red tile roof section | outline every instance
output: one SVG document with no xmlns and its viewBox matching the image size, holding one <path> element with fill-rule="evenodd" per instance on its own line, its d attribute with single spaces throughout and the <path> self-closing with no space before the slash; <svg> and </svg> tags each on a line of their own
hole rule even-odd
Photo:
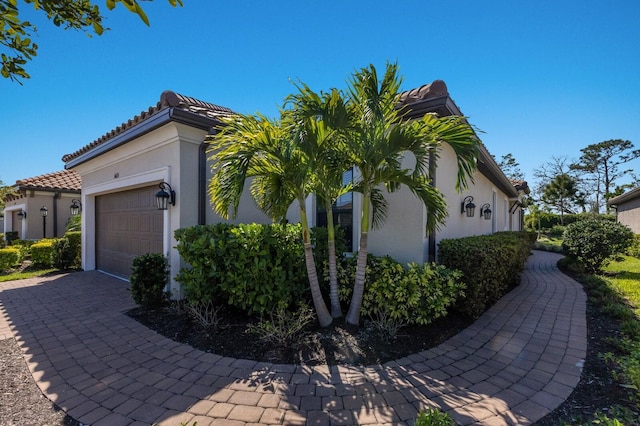
<svg viewBox="0 0 640 426">
<path fill-rule="evenodd" d="M 85 153 L 118 135 L 130 128 L 163 110 L 169 108 L 176 108 L 195 113 L 210 118 L 214 118 L 234 112 L 231 109 L 206 102 L 190 97 L 178 94 L 171 91 L 164 91 L 161 95 L 160 100 L 156 105 L 148 108 L 148 110 L 142 112 L 89 144 L 74 152 L 63 156 L 62 161 L 67 162 Z"/>
<path fill-rule="evenodd" d="M 434 80 L 432 83 L 423 85 L 419 87 L 401 93 L 398 102 L 399 106 L 402 106 L 428 99 L 433 98 L 449 96 L 447 87 L 444 81 L 440 80 Z"/>
<path fill-rule="evenodd" d="M 63 170 L 61 171 L 55 172 L 19 180 L 17 180 L 14 186 L 19 188 L 20 190 L 29 189 L 41 189 L 62 190 L 81 191 L 81 177 L 77 172 L 70 170 Z"/>
</svg>

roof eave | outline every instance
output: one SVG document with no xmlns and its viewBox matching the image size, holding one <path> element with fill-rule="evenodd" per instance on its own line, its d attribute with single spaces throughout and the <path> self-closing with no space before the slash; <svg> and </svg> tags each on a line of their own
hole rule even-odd
<svg viewBox="0 0 640 426">
<path fill-rule="evenodd" d="M 478 160 L 478 170 L 495 185 L 507 195 L 512 198 L 517 198 L 519 195 L 518 191 L 515 187 L 504 174 L 497 164 L 494 159 L 483 144 L 480 145 Z"/>
<path fill-rule="evenodd" d="M 612 206 L 632 200 L 636 198 L 640 197 L 640 187 L 638 187 L 618 196 L 614 197 L 607 201 L 607 205 Z"/>
<path fill-rule="evenodd" d="M 121 133 L 89 150 L 66 162 L 65 169 L 71 169 L 131 141 L 148 133 L 170 122 L 177 122 L 207 131 L 219 123 L 217 119 L 202 116 L 202 115 L 176 108 L 168 108 L 160 111 Z"/>
</svg>

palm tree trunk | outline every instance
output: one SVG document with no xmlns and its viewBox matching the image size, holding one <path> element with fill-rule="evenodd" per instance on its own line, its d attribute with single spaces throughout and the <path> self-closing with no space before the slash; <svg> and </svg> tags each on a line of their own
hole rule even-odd
<svg viewBox="0 0 640 426">
<path fill-rule="evenodd" d="M 369 195 L 363 195 L 362 208 L 361 229 L 355 280 L 351 303 L 346 318 L 346 322 L 353 325 L 359 325 L 359 319 L 363 296 L 366 271 L 368 248 L 369 211 Z"/>
<path fill-rule="evenodd" d="M 329 276 L 330 278 L 330 292 L 331 314 L 333 318 L 337 318 L 342 317 L 342 313 L 339 299 L 337 275 L 337 266 L 335 242 L 335 231 L 333 217 L 332 207 L 328 206 L 326 210 L 327 212 L 328 251 Z"/>
<path fill-rule="evenodd" d="M 307 270 L 312 298 L 319 323 L 321 327 L 327 327 L 332 323 L 333 319 L 327 308 L 321 293 L 311 242 L 310 233 L 304 204 L 303 201 L 300 205 L 300 213 L 302 226 L 303 242 L 305 257 L 305 263 Z"/>
</svg>

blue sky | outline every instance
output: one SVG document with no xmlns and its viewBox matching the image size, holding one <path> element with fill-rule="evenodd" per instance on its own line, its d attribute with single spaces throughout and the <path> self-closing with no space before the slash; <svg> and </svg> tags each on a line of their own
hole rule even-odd
<svg viewBox="0 0 640 426">
<path fill-rule="evenodd" d="M 556 157 L 578 158 L 582 147 L 609 139 L 629 139 L 640 149 L 640 4 L 637 0 L 603 1 L 429 1 L 251 1 L 184 0 L 184 7 L 173 8 L 165 1 L 142 2 L 152 24 L 148 27 L 121 6 L 108 12 L 102 0 L 97 0 L 111 30 L 100 37 L 62 30 L 21 4 L 23 17 L 38 25 L 39 54 L 27 67 L 32 77 L 21 85 L 0 79 L 0 146 L 1 151 L 0 180 L 9 185 L 20 179 L 63 169 L 62 156 L 84 146 L 155 103 L 166 89 L 243 112 L 275 115 L 284 97 L 295 90 L 290 81 L 299 79 L 317 90 L 344 87 L 351 72 L 372 63 L 382 70 L 387 61 L 398 61 L 406 90 L 439 79 L 445 80 L 451 96 L 471 122 L 484 132 L 480 136 L 491 153 L 498 157 L 512 152 L 531 184 L 534 169 Z M 630 165 L 640 170 L 640 159 Z"/>
</svg>

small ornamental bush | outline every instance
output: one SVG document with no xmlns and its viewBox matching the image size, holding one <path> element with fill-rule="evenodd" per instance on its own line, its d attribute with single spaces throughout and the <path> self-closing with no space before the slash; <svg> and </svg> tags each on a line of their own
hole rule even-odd
<svg viewBox="0 0 640 426">
<path fill-rule="evenodd" d="M 168 260 L 162 254 L 154 253 L 150 253 L 135 257 L 132 264 L 130 279 L 131 287 L 131 294 L 134 302 L 146 309 L 154 309 L 162 306 L 167 298 L 165 291 L 169 277 L 169 269 Z"/>
<path fill-rule="evenodd" d="M 20 250 L 16 248 L 10 247 L 0 249 L 0 272 L 9 270 L 15 267 L 19 264 L 20 260 Z"/>
<path fill-rule="evenodd" d="M 640 234 L 635 234 L 632 243 L 627 250 L 628 255 L 633 257 L 640 258 Z"/>
<path fill-rule="evenodd" d="M 2 248 L 6 247 L 5 233 L 0 233 L 0 248 Z"/>
<path fill-rule="evenodd" d="M 602 267 L 607 265 L 613 256 L 625 253 L 633 242 L 633 233 L 627 226 L 595 216 L 590 218 L 573 223 L 567 227 L 564 235 L 562 248 L 565 254 L 574 258 L 584 265 L 585 269 L 588 273 L 599 273 Z"/>
<path fill-rule="evenodd" d="M 388 256 L 380 257 L 368 255 L 365 283 L 361 313 L 368 316 L 377 323 L 382 322 L 384 326 L 396 324 L 428 324 L 447 313 L 447 309 L 463 294 L 464 287 L 460 273 L 435 264 L 409 264 L 406 268 L 400 263 Z M 340 299 L 345 302 L 349 300 L 352 294 L 356 263 L 356 257 L 348 259 L 339 267 Z"/>
<path fill-rule="evenodd" d="M 82 235 L 80 231 L 67 231 L 63 237 L 68 240 L 69 244 L 69 249 L 70 253 L 69 256 L 73 259 L 70 267 L 75 268 L 81 268 L 81 235 Z"/>
<path fill-rule="evenodd" d="M 315 313 L 311 308 L 303 304 L 294 312 L 290 312 L 286 303 L 281 303 L 269 313 L 263 316 L 258 324 L 250 324 L 247 329 L 247 332 L 256 334 L 260 340 L 282 347 L 294 347 L 299 343 L 305 329 L 310 324 L 315 320 Z"/>
<path fill-rule="evenodd" d="M 419 412 L 415 422 L 415 426 L 450 426 L 454 424 L 452 419 L 448 414 L 432 408 L 430 408 L 425 411 L 421 411 Z"/>
<path fill-rule="evenodd" d="M 56 268 L 61 269 L 67 269 L 71 268 L 74 264 L 75 257 L 75 253 L 71 249 L 70 241 L 66 238 L 61 238 L 54 241 L 53 245 L 54 255 L 54 264 Z"/>
<path fill-rule="evenodd" d="M 42 239 L 35 243 L 30 246 L 30 253 L 32 264 L 37 267 L 44 268 L 50 268 L 54 266 L 55 262 L 55 254 L 54 243 L 57 241 L 54 239 Z"/>
</svg>

